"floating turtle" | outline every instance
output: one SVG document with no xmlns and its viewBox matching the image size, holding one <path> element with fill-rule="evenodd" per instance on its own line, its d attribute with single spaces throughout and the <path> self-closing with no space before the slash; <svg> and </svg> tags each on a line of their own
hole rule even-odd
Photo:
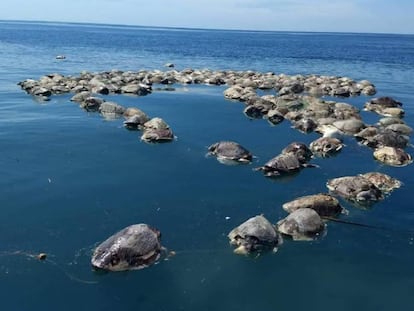
<svg viewBox="0 0 414 311">
<path fill-rule="evenodd" d="M 362 176 L 345 176 L 341 177 L 332 179 L 327 181 L 327 187 L 332 193 L 340 196 L 350 201 L 360 204 L 364 205 L 368 205 L 378 201 L 382 199 L 383 197 L 382 191 L 378 188 L 369 180 Z"/>
<path fill-rule="evenodd" d="M 374 184 L 377 188 L 386 193 L 390 193 L 391 192 L 395 189 L 400 188 L 402 184 L 401 181 L 398 180 L 386 174 L 378 172 L 368 172 L 370 173 L 361 174 L 359 175 L 367 179 Z"/>
<path fill-rule="evenodd" d="M 297 172 L 304 167 L 314 167 L 314 165 L 309 164 L 301 162 L 297 156 L 292 153 L 288 153 L 284 154 L 282 153 L 267 162 L 263 166 L 256 169 L 262 171 L 266 177 L 275 177 L 283 175 L 290 174 Z"/>
<path fill-rule="evenodd" d="M 394 131 L 385 129 L 372 137 L 367 137 L 364 143 L 364 144 L 368 146 L 373 148 L 377 147 L 388 146 L 398 148 L 405 148 L 407 145 L 409 141 L 409 137 L 407 136 Z"/>
<path fill-rule="evenodd" d="M 137 108 L 132 107 L 128 107 L 124 113 L 124 116 L 126 119 L 123 124 L 128 129 L 133 130 L 137 130 L 144 126 L 144 124 L 150 120 L 150 119 L 146 113 L 141 110 Z"/>
<path fill-rule="evenodd" d="M 236 246 L 235 253 L 247 255 L 248 254 L 259 253 L 263 251 L 270 250 L 276 251 L 276 248 L 282 241 L 280 236 L 273 225 L 262 215 L 258 215 L 249 219 L 231 231 L 228 236 L 232 245 Z"/>
<path fill-rule="evenodd" d="M 223 164 L 242 163 L 250 163 L 253 157 L 253 155 L 245 148 L 239 144 L 235 142 L 229 141 L 222 141 L 214 144 L 208 147 L 209 154 L 216 156 L 218 161 Z"/>
<path fill-rule="evenodd" d="M 385 129 L 386 131 L 389 130 L 395 132 L 402 135 L 411 135 L 413 131 L 413 129 L 409 126 L 405 124 L 401 123 L 394 123 L 394 124 L 387 125 Z"/>
<path fill-rule="evenodd" d="M 146 224 L 134 224 L 123 229 L 110 237 L 98 246 L 94 252 L 91 261 L 93 267 L 105 270 L 114 271 L 135 270 L 147 267 L 157 262 L 165 251 L 160 242 L 161 234 L 157 229 L 151 227 Z"/>
<path fill-rule="evenodd" d="M 304 163 L 308 161 L 312 158 L 313 154 L 311 150 L 309 149 L 307 145 L 301 142 L 292 142 L 282 150 L 281 154 L 292 154 L 296 156 L 300 162 Z"/>
<path fill-rule="evenodd" d="M 340 151 L 343 147 L 343 145 L 342 141 L 336 138 L 330 137 L 321 137 L 310 143 L 310 150 L 316 155 L 318 155 L 324 157 L 332 156 L 333 155 Z"/>
<path fill-rule="evenodd" d="M 337 199 L 329 194 L 319 193 L 319 194 L 303 196 L 298 198 L 294 200 L 283 204 L 282 207 L 286 212 L 291 213 L 301 208 L 310 208 L 314 210 L 322 217 L 334 217 L 341 213 L 346 213 L 346 210 L 342 208 L 342 207 Z"/>
<path fill-rule="evenodd" d="M 392 166 L 405 166 L 411 163 L 412 163 L 412 159 L 411 155 L 406 152 L 402 149 L 393 147 L 386 146 L 384 147 L 378 148 L 374 151 L 373 155 L 375 159 L 385 164 Z"/>
<path fill-rule="evenodd" d="M 277 230 L 283 234 L 291 236 L 293 240 L 312 240 L 319 236 L 325 229 L 325 225 L 321 218 L 316 211 L 310 208 L 299 208 L 291 213 L 285 218 L 281 220 L 277 223 Z"/>
<path fill-rule="evenodd" d="M 303 133 L 309 133 L 313 131 L 317 128 L 317 124 L 316 123 L 313 119 L 309 118 L 303 118 L 295 122 L 294 120 L 292 123 L 293 127 Z"/>
<path fill-rule="evenodd" d="M 169 142 L 173 140 L 174 136 L 170 128 L 165 128 L 156 129 L 152 128 L 146 128 L 144 131 L 143 135 L 141 136 L 141 140 L 148 142 L 154 143 L 157 142 Z"/>
<path fill-rule="evenodd" d="M 332 124 L 336 127 L 342 132 L 349 135 L 353 135 L 359 132 L 364 128 L 367 126 L 360 119 L 352 118 L 351 119 L 341 120 L 336 121 Z"/>
<path fill-rule="evenodd" d="M 157 117 L 155 117 L 144 123 L 144 128 L 149 129 L 147 128 L 156 129 L 169 129 L 169 125 L 161 118 Z"/>
</svg>

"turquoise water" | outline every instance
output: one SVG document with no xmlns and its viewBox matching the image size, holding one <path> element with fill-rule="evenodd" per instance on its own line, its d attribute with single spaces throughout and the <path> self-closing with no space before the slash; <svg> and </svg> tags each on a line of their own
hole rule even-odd
<svg viewBox="0 0 414 311">
<path fill-rule="evenodd" d="M 391 96 L 403 102 L 406 113 L 405 121 L 412 127 L 414 118 L 412 83 L 414 79 L 414 36 L 183 30 L 64 24 L 12 23 L 0 22 L 0 139 L 1 149 L 0 208 L 0 299 L 5 310 L 276 310 L 299 310 L 306 308 L 324 310 L 410 310 L 412 302 L 414 243 L 414 208 L 411 197 L 414 181 L 413 166 L 398 168 L 384 166 L 372 160 L 372 150 L 357 145 L 353 139 L 345 139 L 346 146 L 337 157 L 311 160 L 320 168 L 305 169 L 295 177 L 273 181 L 252 170 L 280 152 L 283 147 L 295 140 L 308 143 L 317 138 L 316 134 L 302 134 L 290 128 L 288 121 L 272 127 L 264 120 L 250 120 L 242 114 L 243 104 L 225 100 L 222 94 L 224 87 L 176 85 L 176 92 L 157 91 L 146 97 L 106 96 L 122 105 L 138 107 L 150 115 L 165 118 L 178 138 L 171 144 L 150 145 L 140 142 L 139 133 L 124 130 L 121 120 L 106 121 L 98 114 L 85 112 L 69 100 L 70 95 L 53 96 L 50 102 L 39 104 L 19 88 L 16 82 L 54 72 L 77 75 L 80 71 L 159 69 L 167 62 L 173 62 L 178 67 L 271 71 L 292 74 L 318 73 L 370 80 L 377 86 L 379 96 Z M 286 240 L 278 252 L 253 259 L 234 255 L 227 239 L 228 232 L 248 218 L 263 213 L 273 223 L 287 215 L 280 207 L 283 203 L 299 196 L 325 191 L 326 179 L 370 171 L 384 172 L 403 181 L 404 186 L 368 210 L 357 209 L 342 201 L 350 213 L 343 219 L 388 228 L 383 231 L 329 222 L 327 234 L 323 239 L 309 243 L 300 243 Z M 163 245 L 178 252 L 175 257 L 144 270 L 121 273 L 96 273 L 90 267 L 90 257 L 94 246 L 127 225 L 142 222 L 150 224 L 161 230 Z M 238 141 L 257 156 L 252 166 L 225 166 L 205 156 L 209 144 L 226 139 Z M 362 107 L 368 96 L 340 100 Z M 361 112 L 365 122 L 374 123 L 379 117 L 367 112 Z M 40 252 L 48 253 L 48 260 L 41 262 L 31 256 Z M 56 61 L 57 54 L 67 55 L 66 61 Z"/>
</svg>

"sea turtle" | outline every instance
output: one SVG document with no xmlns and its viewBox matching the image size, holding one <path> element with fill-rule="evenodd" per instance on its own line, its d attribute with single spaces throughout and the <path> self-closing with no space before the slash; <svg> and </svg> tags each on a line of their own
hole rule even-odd
<svg viewBox="0 0 414 311">
<path fill-rule="evenodd" d="M 376 148 L 375 147 L 387 146 L 399 148 L 405 148 L 407 145 L 409 141 L 409 137 L 405 135 L 403 135 L 395 131 L 385 129 L 381 131 L 377 134 L 371 137 L 366 138 L 364 144 L 370 147 Z"/>
<path fill-rule="evenodd" d="M 165 252 L 165 248 L 162 247 L 160 241 L 161 235 L 159 230 L 142 223 L 129 226 L 116 233 L 100 244 L 94 251 L 91 261 L 93 267 L 100 269 L 112 271 L 118 271 L 142 269 L 151 265 L 157 262 Z"/>
<path fill-rule="evenodd" d="M 307 162 L 312 158 L 313 154 L 311 150 L 309 149 L 307 145 L 301 142 L 292 142 L 282 150 L 281 154 L 292 154 L 296 156 L 301 163 L 303 163 Z"/>
<path fill-rule="evenodd" d="M 293 128 L 297 129 L 298 130 L 303 133 L 309 133 L 313 131 L 317 128 L 317 124 L 313 119 L 309 118 L 301 118 L 301 119 L 297 121 L 293 121 L 292 124 Z"/>
<path fill-rule="evenodd" d="M 139 109 L 134 107 L 128 107 L 124 113 L 124 116 L 126 119 L 123 124 L 128 129 L 132 130 L 136 130 L 142 128 L 146 122 L 148 122 L 150 119 L 146 113 Z"/>
<path fill-rule="evenodd" d="M 402 135 L 411 135 L 413 131 L 413 129 L 409 126 L 405 124 L 401 123 L 395 123 L 387 126 L 386 126 L 385 130 L 390 130 L 394 132 L 398 133 Z"/>
<path fill-rule="evenodd" d="M 284 154 L 282 153 L 267 162 L 262 166 L 255 169 L 262 171 L 266 177 L 275 177 L 292 173 L 297 172 L 304 167 L 312 167 L 312 165 L 305 163 L 300 161 L 296 155 L 292 153 L 288 153 Z"/>
<path fill-rule="evenodd" d="M 291 213 L 285 218 L 281 220 L 277 223 L 277 230 L 283 234 L 291 236 L 293 240 L 312 240 L 319 236 L 325 229 L 325 225 L 321 218 L 316 211 L 310 208 L 299 208 Z"/>
<path fill-rule="evenodd" d="M 157 117 L 155 117 L 144 123 L 144 128 L 149 129 L 147 128 L 156 129 L 169 129 L 169 125 L 161 118 Z"/>
<path fill-rule="evenodd" d="M 366 126 L 362 120 L 354 118 L 350 118 L 352 119 L 340 120 L 333 122 L 333 126 L 337 127 L 340 131 L 344 133 L 349 135 L 353 135 L 359 132 L 364 128 L 366 127 Z"/>
<path fill-rule="evenodd" d="M 393 113 L 389 113 L 391 108 L 391 112 L 401 110 L 402 103 L 397 101 L 394 99 L 390 97 L 380 97 L 378 98 L 374 98 L 367 102 L 364 106 L 364 110 L 368 111 L 372 111 L 377 113 L 381 115 L 394 117 L 398 116 Z"/>
<path fill-rule="evenodd" d="M 276 248 L 282 241 L 280 236 L 273 225 L 262 215 L 258 215 L 249 219 L 234 229 L 227 235 L 230 240 L 230 243 L 236 247 L 234 251 L 237 254 L 248 254 L 259 253 L 268 250 L 276 250 Z"/>
<path fill-rule="evenodd" d="M 239 144 L 235 142 L 231 141 L 223 141 L 212 144 L 208 148 L 209 154 L 216 156 L 218 161 L 223 164 L 240 163 L 250 163 L 252 159 L 253 155 L 245 148 Z"/>
<path fill-rule="evenodd" d="M 402 183 L 398 180 L 386 174 L 378 172 L 368 172 L 370 173 L 361 174 L 359 175 L 367 179 L 371 182 L 378 188 L 385 193 L 389 193 L 393 191 L 393 190 L 401 187 Z"/>
<path fill-rule="evenodd" d="M 343 145 L 342 141 L 336 138 L 330 137 L 321 137 L 310 143 L 310 150 L 316 155 L 322 156 L 323 157 L 327 157 L 335 154 L 341 150 L 343 146 Z"/>
<path fill-rule="evenodd" d="M 378 188 L 369 180 L 362 176 L 345 176 L 341 177 L 332 179 L 327 181 L 327 187 L 332 193 L 340 196 L 350 201 L 355 202 L 359 204 L 366 205 L 373 203 L 382 199 L 383 195 L 382 191 Z"/>
<path fill-rule="evenodd" d="M 404 149 L 387 146 L 383 147 L 381 147 L 374 150 L 373 154 L 374 158 L 383 163 L 392 166 L 404 166 L 409 164 L 412 163 L 412 156 L 403 150 Z"/>
<path fill-rule="evenodd" d="M 145 129 L 140 139 L 146 142 L 168 142 L 173 140 L 174 136 L 170 128 L 161 128 L 157 129 L 151 128 L 145 128 Z"/>
<path fill-rule="evenodd" d="M 148 120 L 148 117 L 144 114 L 136 114 L 127 118 L 123 123 L 125 127 L 126 128 L 130 130 L 137 130 L 141 128 Z"/>
<path fill-rule="evenodd" d="M 310 195 L 300 197 L 292 201 L 284 203 L 282 207 L 286 212 L 291 213 L 295 211 L 300 208 L 310 208 L 314 210 L 322 217 L 334 217 L 341 213 L 346 213 L 346 210 L 342 208 L 338 200 L 334 197 L 328 194 L 322 193 Z"/>
</svg>

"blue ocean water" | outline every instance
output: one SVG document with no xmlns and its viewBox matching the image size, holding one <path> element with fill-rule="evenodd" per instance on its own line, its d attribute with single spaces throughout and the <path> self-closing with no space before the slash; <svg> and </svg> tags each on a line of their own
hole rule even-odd
<svg viewBox="0 0 414 311">
<path fill-rule="evenodd" d="M 379 96 L 392 96 L 404 104 L 406 122 L 413 127 L 414 36 L 405 35 L 266 32 L 173 29 L 118 26 L 12 22 L 0 22 L 0 208 L 0 297 L 3 310 L 277 310 L 410 310 L 412 303 L 414 244 L 413 165 L 400 168 L 384 166 L 372 160 L 372 151 L 347 138 L 345 147 L 338 157 L 312 160 L 320 168 L 306 169 L 295 177 L 273 181 L 251 170 L 280 152 L 291 141 L 312 142 L 318 135 L 298 133 L 286 122 L 272 128 L 263 120 L 250 120 L 242 114 L 243 104 L 223 99 L 224 87 L 197 85 L 176 85 L 176 92 L 157 91 L 145 97 L 111 95 L 106 97 L 126 107 L 138 107 L 151 116 L 160 116 L 170 124 L 178 139 L 170 144 L 150 145 L 140 142 L 138 133 L 124 130 L 121 120 L 108 121 L 95 113 L 87 113 L 69 100 L 70 94 L 53 96 L 51 102 L 39 103 L 20 89 L 17 82 L 55 72 L 74 76 L 83 71 L 162 69 L 166 62 L 175 62 L 177 69 L 196 68 L 250 70 L 291 74 L 314 74 L 348 76 L 355 80 L 368 79 L 376 85 Z M 234 255 L 227 239 L 228 232 L 248 218 L 261 213 L 274 222 L 286 216 L 280 205 L 301 195 L 325 192 L 326 179 L 369 171 L 384 172 L 403 181 L 405 185 L 368 210 L 357 209 L 342 201 L 349 212 L 346 220 L 387 228 L 382 230 L 329 222 L 326 237 L 317 241 L 303 243 L 286 240 L 276 254 L 267 254 L 254 259 Z M 178 252 L 175 257 L 144 270 L 121 273 L 96 273 L 90 267 L 90 257 L 94 246 L 127 225 L 142 222 L 150 224 L 161 230 L 163 245 Z M 258 156 L 251 166 L 225 166 L 206 156 L 207 146 L 219 140 L 236 140 Z M 340 100 L 361 107 L 370 97 L 362 96 Z M 380 117 L 367 112 L 361 112 L 365 122 L 373 123 Z M 48 261 L 39 261 L 30 254 L 48 253 Z M 55 60 L 57 54 L 67 55 L 64 61 Z"/>
</svg>

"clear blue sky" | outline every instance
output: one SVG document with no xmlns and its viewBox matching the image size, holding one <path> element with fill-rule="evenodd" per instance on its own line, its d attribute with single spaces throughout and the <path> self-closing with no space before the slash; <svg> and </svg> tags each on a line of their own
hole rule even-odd
<svg viewBox="0 0 414 311">
<path fill-rule="evenodd" d="M 75 22 L 100 23 L 157 26 L 233 29 L 311 31 L 405 33 L 414 34 L 414 0 L 258 0 L 184 0 L 180 1 L 148 0 L 144 1 L 140 0 L 0 0 L 0 20 L 29 20 Z"/>
</svg>

